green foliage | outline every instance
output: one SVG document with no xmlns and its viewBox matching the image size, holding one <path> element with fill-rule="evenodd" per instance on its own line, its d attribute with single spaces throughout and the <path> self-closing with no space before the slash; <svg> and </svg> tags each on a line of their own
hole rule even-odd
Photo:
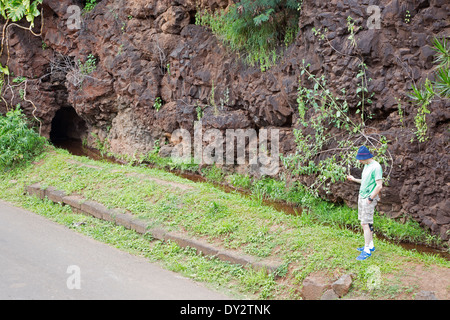
<svg viewBox="0 0 450 320">
<path fill-rule="evenodd" d="M 8 66 L 3 67 L 0 63 L 0 73 L 5 74 L 3 75 L 8 75 L 10 74 Z"/>
<path fill-rule="evenodd" d="M 439 96 L 444 97 L 450 98 L 450 68 L 446 68 L 444 67 L 439 69 L 437 74 L 436 77 L 435 88 Z"/>
<path fill-rule="evenodd" d="M 43 137 L 39 136 L 32 128 L 29 128 L 29 124 L 18 106 L 15 110 L 11 110 L 4 116 L 0 116 L 0 168 L 9 168 L 14 166 L 23 162 L 31 161 L 34 157 L 43 151 L 43 147 L 46 141 Z"/>
<path fill-rule="evenodd" d="M 216 182 L 222 182 L 224 178 L 224 174 L 220 168 L 215 166 L 210 166 L 212 167 L 206 167 L 201 170 L 202 175 L 209 181 Z"/>
<path fill-rule="evenodd" d="M 364 117 L 359 123 L 351 119 L 349 115 L 349 104 L 345 98 L 338 98 L 329 88 L 324 76 L 317 77 L 308 71 L 308 66 L 303 62 L 300 75 L 306 77 L 306 81 L 310 83 L 310 88 L 302 84 L 301 77 L 299 83 L 297 100 L 299 113 L 299 129 L 294 129 L 295 140 L 297 147 L 296 153 L 281 158 L 285 167 L 295 176 L 315 176 L 315 180 L 310 186 L 311 191 L 316 193 L 320 188 L 328 192 L 332 183 L 345 180 L 350 167 L 354 167 L 354 158 L 359 146 L 364 144 L 370 147 L 378 156 L 377 160 L 384 166 L 391 166 L 392 159 L 388 151 L 386 138 L 380 135 L 369 135 L 364 133 Z M 356 106 L 358 107 L 356 114 L 361 112 L 368 93 L 366 86 L 367 81 L 363 80 L 356 90 L 360 100 Z M 357 77 L 365 80 L 365 65 L 361 64 L 361 70 Z M 345 95 L 345 90 L 340 91 Z"/>
<path fill-rule="evenodd" d="M 58 67 L 69 73 L 70 80 L 73 85 L 77 87 L 81 87 L 85 79 L 92 73 L 96 70 L 97 66 L 97 60 L 93 54 L 89 54 L 83 63 L 79 58 L 75 63 L 64 61 L 65 65 L 63 64 Z"/>
<path fill-rule="evenodd" d="M 3 90 L 3 87 L 5 83 L 5 76 L 8 76 L 10 74 L 8 66 L 3 67 L 1 63 L 0 64 L 0 94 Z"/>
<path fill-rule="evenodd" d="M 201 106 L 197 106 L 196 108 L 197 120 L 200 121 L 202 119 L 203 115 L 203 110 Z"/>
<path fill-rule="evenodd" d="M 366 75 L 367 65 L 363 62 L 359 63 L 360 70 L 356 77 L 361 80 L 357 84 L 357 85 L 356 93 L 359 97 L 360 98 L 357 104 L 357 109 L 356 113 L 361 113 L 361 117 L 362 123 L 364 123 L 365 107 L 367 104 L 371 104 L 372 102 L 371 98 L 372 98 L 374 94 L 373 93 L 369 93 L 368 88 L 368 84 L 371 80 L 372 79 L 367 79 Z"/>
<path fill-rule="evenodd" d="M 247 175 L 243 175 L 235 173 L 227 177 L 228 182 L 234 187 L 236 188 L 240 188 L 249 189 L 251 186 L 251 178 Z"/>
<path fill-rule="evenodd" d="M 397 102 L 397 104 L 398 114 L 400 119 L 400 123 L 401 123 L 403 127 L 404 125 L 404 113 L 400 99 L 396 98 L 395 98 Z"/>
<path fill-rule="evenodd" d="M 0 0 L 0 12 L 4 19 L 7 20 L 9 19 L 13 22 L 19 22 L 24 16 L 29 23 L 32 28 L 34 25 L 34 19 L 40 15 L 40 11 L 38 9 L 38 5 L 42 4 L 42 0 L 33 0 L 35 1 L 27 0 Z"/>
<path fill-rule="evenodd" d="M 84 6 L 84 11 L 88 12 L 94 9 L 97 4 L 97 0 L 87 0 L 86 3 L 85 8 Z"/>
<path fill-rule="evenodd" d="M 434 38 L 433 42 L 434 48 L 433 48 L 437 53 L 436 57 L 435 58 L 435 63 L 437 63 L 439 67 L 449 67 L 450 63 L 450 48 L 449 46 L 446 38 L 443 38 L 441 42 L 438 38 Z"/>
<path fill-rule="evenodd" d="M 96 59 L 93 54 L 89 54 L 85 62 L 83 63 L 79 60 L 78 59 L 77 65 L 79 69 L 79 72 L 83 75 L 88 75 L 95 71 L 96 69 Z"/>
<path fill-rule="evenodd" d="M 437 53 L 435 59 L 435 63 L 437 63 L 439 69 L 436 75 L 436 80 L 434 84 L 436 90 L 438 95 L 444 98 L 450 98 L 450 46 L 449 46 L 446 38 L 443 38 L 441 42 L 436 37 L 433 41 L 434 49 Z"/>
<path fill-rule="evenodd" d="M 434 98 L 446 99 L 450 99 L 450 48 L 446 38 L 440 40 L 436 37 L 433 41 L 433 48 L 437 53 L 434 61 L 437 65 L 438 70 L 435 74 L 435 81 L 431 81 L 427 78 L 422 86 L 420 86 L 413 84 L 411 94 L 409 95 L 412 100 L 417 106 L 417 113 L 414 119 L 416 128 L 415 133 L 416 137 L 419 142 L 423 142 L 427 140 L 427 130 L 426 115 L 430 113 L 428 107 L 432 102 Z"/>
<path fill-rule="evenodd" d="M 430 80 L 426 79 L 426 81 L 423 87 L 419 88 L 413 85 L 413 91 L 410 97 L 419 105 L 415 119 L 414 117 L 416 127 L 415 134 L 419 142 L 424 142 L 427 138 L 427 130 L 426 115 L 431 112 L 426 108 L 431 102 L 431 100 L 434 95 L 435 94 Z"/>
<path fill-rule="evenodd" d="M 220 10 L 214 13 L 198 10 L 196 17 L 196 24 L 200 25 L 209 26 L 214 34 L 234 51 L 239 53 L 243 53 L 245 62 L 253 66 L 258 64 L 263 72 L 275 63 L 278 55 L 277 49 L 283 42 L 286 46 L 293 42 L 298 28 L 299 9 L 301 8 L 301 1 L 287 0 L 263 0 L 257 1 L 247 0 L 243 0 L 232 5 L 226 10 Z"/>
<path fill-rule="evenodd" d="M 18 77 L 17 77 L 12 80 L 14 82 L 12 83 L 20 84 L 26 81 L 27 80 L 26 77 L 20 76 Z"/>
<path fill-rule="evenodd" d="M 101 140 L 99 136 L 96 133 L 92 132 L 91 131 L 91 135 L 94 139 L 94 145 L 96 149 L 100 152 L 101 156 L 106 156 L 110 155 L 109 153 L 110 145 L 108 139 Z"/>
<path fill-rule="evenodd" d="M 408 24 L 411 22 L 411 14 L 409 10 L 406 10 L 405 16 L 404 18 L 404 22 Z"/>
<path fill-rule="evenodd" d="M 158 112 L 162 106 L 163 103 L 161 98 L 160 97 L 156 97 L 155 100 L 153 107 Z"/>
<path fill-rule="evenodd" d="M 347 19 L 347 29 L 350 34 L 348 38 L 352 47 L 356 47 L 357 45 L 355 34 L 358 32 L 359 28 L 355 26 L 355 22 L 353 18 L 350 16 L 348 16 Z"/>
</svg>

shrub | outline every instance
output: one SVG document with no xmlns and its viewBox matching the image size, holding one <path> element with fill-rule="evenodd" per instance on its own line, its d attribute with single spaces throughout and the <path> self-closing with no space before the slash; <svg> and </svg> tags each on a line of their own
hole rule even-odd
<svg viewBox="0 0 450 320">
<path fill-rule="evenodd" d="M 440 40 L 434 37 L 432 49 L 437 52 L 434 61 L 437 65 L 435 75 L 436 80 L 432 81 L 426 77 L 424 84 L 420 85 L 413 84 L 411 93 L 409 96 L 417 107 L 417 112 L 414 119 L 416 128 L 415 133 L 417 139 L 420 143 L 428 140 L 427 131 L 426 115 L 430 113 L 428 106 L 436 99 L 450 99 L 450 46 L 447 39 L 445 37 Z M 413 137 L 410 141 L 413 142 Z"/>
<path fill-rule="evenodd" d="M 35 156 L 41 153 L 46 142 L 46 139 L 42 137 L 29 126 L 29 123 L 26 118 L 18 106 L 15 110 L 11 110 L 4 116 L 0 116 L 0 168 L 10 168 L 20 163 L 21 163 L 33 160 Z"/>
</svg>

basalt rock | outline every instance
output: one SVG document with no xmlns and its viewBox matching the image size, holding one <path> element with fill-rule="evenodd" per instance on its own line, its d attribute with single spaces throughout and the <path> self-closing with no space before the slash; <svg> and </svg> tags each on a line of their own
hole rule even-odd
<svg viewBox="0 0 450 320">
<path fill-rule="evenodd" d="M 358 98 L 355 93 L 358 85 L 359 57 L 364 58 L 371 81 L 368 89 L 374 93 L 373 103 L 364 110 L 373 117 L 366 124 L 374 134 L 381 134 L 389 138 L 389 148 L 394 160 L 390 173 L 390 183 L 383 190 L 378 210 L 394 218 L 404 216 L 410 217 L 444 239 L 449 240 L 450 216 L 448 203 L 449 193 L 449 157 L 448 153 L 450 102 L 442 100 L 430 103 L 427 118 L 428 140 L 418 144 L 414 138 L 414 120 L 417 110 L 407 96 L 412 84 L 433 76 L 433 51 L 430 47 L 433 36 L 449 35 L 448 2 L 439 0 L 402 2 L 397 0 L 365 1 L 333 1 L 303 0 L 298 33 L 295 42 L 287 48 L 276 66 L 262 73 L 258 67 L 247 67 L 237 55 L 227 50 L 208 28 L 194 25 L 197 2 L 190 0 L 165 1 L 143 0 L 101 0 L 91 12 L 82 15 L 79 29 L 68 28 L 68 9 L 70 5 L 82 6 L 82 0 L 44 0 L 44 25 L 42 37 L 35 37 L 28 31 L 14 27 L 8 28 L 10 60 L 9 66 L 14 75 L 28 77 L 27 98 L 33 100 L 37 109 L 6 89 L 4 96 L 8 106 L 0 102 L 0 113 L 20 102 L 28 116 L 33 114 L 41 120 L 43 135 L 50 137 L 53 119 L 60 108 L 72 108 L 85 123 L 88 144 L 95 145 L 94 132 L 99 139 L 107 139 L 112 152 L 130 154 L 150 152 L 157 141 L 172 148 L 171 133 L 182 127 L 193 134 L 194 124 L 201 116 L 204 129 L 251 129 L 280 128 L 280 152 L 287 154 L 295 151 L 294 131 L 298 117 L 296 97 L 302 59 L 309 64 L 311 73 L 327 76 L 329 88 L 336 92 L 346 89 L 351 115 L 355 111 Z M 55 62 L 63 56 L 75 66 L 78 60 L 84 63 L 90 53 L 96 58 L 96 70 L 83 80 L 82 85 L 74 85 L 71 68 L 55 70 Z M 359 186 L 346 182 L 332 185 L 330 194 L 322 195 L 330 200 L 355 206 Z M 367 24 L 372 14 L 367 8 L 372 3 L 380 7 L 380 29 L 370 29 Z M 350 45 L 346 20 L 350 15 L 359 28 L 355 36 L 357 50 Z M 214 10 L 227 7 L 232 1 L 220 0 L 204 0 L 200 4 Z M 327 39 L 322 41 L 313 35 L 313 28 L 317 30 L 327 28 Z M 397 98 L 402 101 L 403 119 L 399 116 Z M 5 49 L 0 62 L 6 63 Z M 42 27 L 38 18 L 35 29 Z M 312 181 L 310 177 L 304 179 L 305 184 Z M 358 169 L 351 174 L 360 175 Z"/>
</svg>

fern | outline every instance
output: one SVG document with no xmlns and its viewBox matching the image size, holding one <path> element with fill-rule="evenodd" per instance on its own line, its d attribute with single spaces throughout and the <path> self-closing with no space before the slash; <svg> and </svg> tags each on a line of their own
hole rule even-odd
<svg viewBox="0 0 450 320">
<path fill-rule="evenodd" d="M 212 13 L 204 11 L 197 13 L 196 19 L 196 23 L 205 26 L 209 26 L 214 34 L 234 51 L 244 54 L 245 60 L 248 64 L 253 65 L 259 64 L 262 71 L 266 70 L 276 62 L 280 44 L 289 45 L 295 38 L 298 28 L 299 9 L 301 6 L 302 1 L 292 0 L 261 0 L 257 1 L 251 0 L 242 0 L 230 6 L 227 11 L 222 10 Z"/>
<path fill-rule="evenodd" d="M 271 8 L 264 13 L 259 15 L 253 19 L 255 25 L 258 26 L 259 26 L 264 22 L 268 21 L 270 18 L 270 16 L 276 11 L 272 8 Z"/>
</svg>

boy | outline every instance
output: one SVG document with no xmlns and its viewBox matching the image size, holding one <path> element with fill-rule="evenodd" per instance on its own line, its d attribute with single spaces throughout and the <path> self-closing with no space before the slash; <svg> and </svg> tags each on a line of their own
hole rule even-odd
<svg viewBox="0 0 450 320">
<path fill-rule="evenodd" d="M 373 241 L 373 216 L 375 207 L 379 200 L 379 194 L 382 188 L 382 169 L 380 164 L 372 158 L 374 157 L 365 146 L 359 148 L 356 158 L 360 163 L 364 164 L 364 166 L 361 179 L 357 179 L 350 175 L 347 176 L 347 179 L 361 184 L 358 200 L 358 218 L 361 222 L 364 234 L 365 246 L 357 249 L 362 252 L 356 259 L 360 261 L 367 259 L 375 249 Z"/>
</svg>

